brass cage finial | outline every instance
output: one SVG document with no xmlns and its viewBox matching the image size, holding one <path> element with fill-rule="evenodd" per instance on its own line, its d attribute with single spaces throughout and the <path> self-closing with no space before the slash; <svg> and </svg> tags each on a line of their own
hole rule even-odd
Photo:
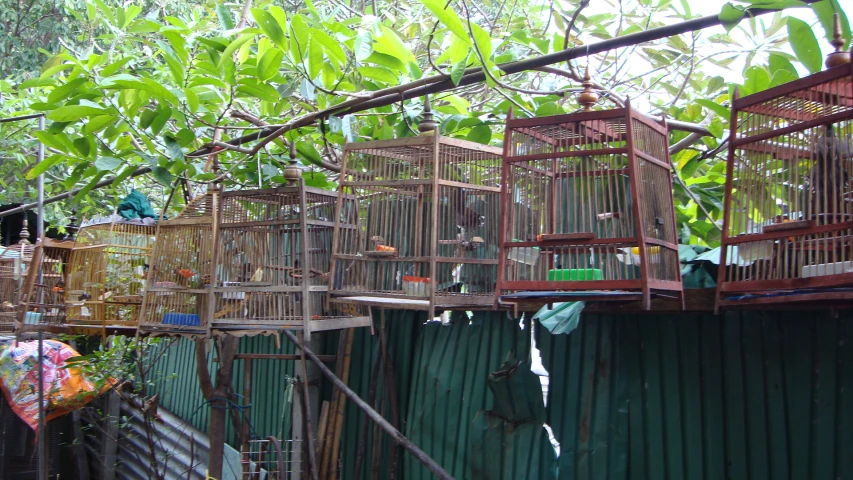
<svg viewBox="0 0 853 480">
<path fill-rule="evenodd" d="M 298 182 L 302 178 L 301 171 L 297 165 L 296 146 L 296 140 L 291 140 L 289 146 L 289 161 L 283 172 L 283 176 L 288 183 Z"/>
<path fill-rule="evenodd" d="M 591 111 L 592 107 L 596 104 L 599 99 L 599 95 L 593 90 L 593 84 L 589 72 L 588 64 L 585 71 L 584 79 L 582 84 L 584 88 L 577 97 L 578 102 L 584 111 Z"/>
<path fill-rule="evenodd" d="M 843 50 L 845 42 L 842 36 L 842 31 L 840 17 L 838 13 L 833 13 L 833 38 L 830 42 L 831 45 L 835 47 L 835 51 L 828 54 L 825 61 L 825 67 L 830 68 L 850 63 L 851 59 L 850 52 Z"/>
<path fill-rule="evenodd" d="M 434 122 L 429 99 L 429 95 L 425 95 L 424 102 L 424 106 L 423 117 L 421 121 L 418 125 L 418 131 L 423 134 L 435 131 L 438 126 L 438 122 Z"/>
</svg>

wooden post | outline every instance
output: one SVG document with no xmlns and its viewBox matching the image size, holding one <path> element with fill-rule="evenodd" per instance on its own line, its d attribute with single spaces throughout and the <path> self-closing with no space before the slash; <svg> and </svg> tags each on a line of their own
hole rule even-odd
<svg viewBox="0 0 853 480">
<path fill-rule="evenodd" d="M 407 450 L 439 478 L 443 480 L 452 480 L 452 476 L 388 422 L 346 385 L 346 383 L 325 366 L 307 346 L 301 344 L 292 332 L 286 330 L 282 333 L 298 348 L 303 349 L 306 355 L 337 388 L 344 395 L 351 400 L 397 442 Z"/>
<path fill-rule="evenodd" d="M 102 480 L 116 480 L 116 475 L 115 469 L 117 461 L 118 435 L 118 421 L 120 414 L 120 408 L 121 402 L 119 394 L 111 390 L 106 396 L 106 405 L 104 422 L 104 426 L 102 434 L 102 449 L 101 453 L 102 465 Z M 46 432 L 40 432 L 40 434 L 46 434 Z"/>
</svg>

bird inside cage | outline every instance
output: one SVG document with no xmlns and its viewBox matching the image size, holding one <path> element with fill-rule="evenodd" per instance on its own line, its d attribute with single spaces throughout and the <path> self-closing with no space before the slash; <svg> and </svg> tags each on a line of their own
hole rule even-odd
<svg viewBox="0 0 853 480">
<path fill-rule="evenodd" d="M 850 162 L 853 157 L 853 148 L 850 136 L 838 136 L 832 125 L 827 125 L 824 133 L 817 138 L 813 152 L 815 161 L 807 176 L 809 197 L 811 205 L 811 214 L 818 220 L 824 219 L 820 224 L 841 221 L 847 212 L 847 204 L 851 201 L 850 194 Z"/>
</svg>

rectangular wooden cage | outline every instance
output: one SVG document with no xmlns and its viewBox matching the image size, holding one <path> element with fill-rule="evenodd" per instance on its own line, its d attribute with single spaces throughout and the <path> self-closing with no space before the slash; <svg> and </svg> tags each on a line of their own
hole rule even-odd
<svg viewBox="0 0 853 480">
<path fill-rule="evenodd" d="M 76 236 L 74 247 L 71 251 L 67 267 L 67 287 L 65 292 L 66 322 L 69 326 L 94 327 L 137 327 L 143 296 L 148 258 L 155 239 L 156 226 L 137 221 L 127 221 L 114 215 L 84 222 Z"/>
<path fill-rule="evenodd" d="M 218 196 L 211 193 L 192 200 L 177 217 L 158 221 L 156 233 L 157 240 L 149 256 L 145 292 L 139 322 L 140 333 L 171 335 L 206 335 L 208 326 L 208 303 L 213 262 L 214 218 Z"/>
<path fill-rule="evenodd" d="M 336 196 L 334 192 L 295 185 L 261 190 L 218 192 L 206 195 L 203 208 L 196 204 L 190 205 L 178 218 L 161 222 L 159 239 L 151 260 L 151 270 L 141 328 L 153 334 L 215 334 L 248 335 L 272 333 L 282 329 L 302 330 L 308 338 L 312 332 L 371 325 L 366 308 L 340 308 L 327 302 L 327 279 L 330 266 L 334 211 Z"/>
<path fill-rule="evenodd" d="M 337 208 L 332 280 L 333 300 L 340 303 L 373 305 L 381 307 L 426 310 L 433 316 L 436 310 L 463 310 L 493 308 L 498 259 L 501 154 L 499 149 L 471 142 L 433 135 L 422 135 L 413 138 L 355 143 L 345 145 Z"/>
<path fill-rule="evenodd" d="M 642 300 L 644 309 L 650 308 L 650 298 L 657 294 L 683 299 L 676 232 L 666 126 L 626 107 L 618 109 L 525 119 L 507 119 L 503 179 L 503 227 L 501 231 L 501 275 L 498 280 L 499 302 L 536 306 L 559 300 Z"/>
<path fill-rule="evenodd" d="M 66 305 L 65 300 L 67 267 L 74 244 L 73 240 L 59 240 L 51 238 L 44 238 L 35 247 L 30 268 L 27 270 L 22 289 L 21 302 L 21 309 L 16 330 L 22 332 L 42 330 L 52 331 L 66 326 Z M 39 279 L 39 269 L 41 274 Z"/>
<path fill-rule="evenodd" d="M 853 139 L 853 64 L 846 64 L 752 95 L 734 99 L 732 107 L 731 136 L 726 187 L 724 231 L 722 236 L 723 256 L 719 273 L 717 307 L 741 305 L 818 301 L 830 306 L 835 301 L 853 301 Z"/>
<path fill-rule="evenodd" d="M 0 333 L 10 333 L 15 330 L 16 320 L 19 315 L 22 289 L 28 267 L 31 262 L 33 253 L 33 246 L 25 241 L 18 244 L 6 247 L 0 247 Z"/>
</svg>

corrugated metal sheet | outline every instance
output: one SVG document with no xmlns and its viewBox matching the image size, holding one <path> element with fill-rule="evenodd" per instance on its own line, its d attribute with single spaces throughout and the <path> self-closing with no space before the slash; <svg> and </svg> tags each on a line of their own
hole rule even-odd
<svg viewBox="0 0 853 480">
<path fill-rule="evenodd" d="M 210 408 L 205 401 L 200 390 L 195 361 L 195 343 L 185 339 L 177 342 L 163 341 L 148 357 L 156 361 L 150 369 L 149 378 L 153 379 L 153 385 L 148 388 L 148 395 L 160 394 L 159 404 L 201 431 L 207 432 Z M 294 362 L 281 360 L 254 360 L 253 365 L 250 422 L 256 435 L 263 438 L 271 435 L 281 438 L 288 438 L 290 434 L 291 414 L 291 402 L 287 394 L 288 378 L 293 377 Z M 272 353 L 289 354 L 294 353 L 294 347 L 284 339 L 279 349 L 274 338 L 270 336 L 241 337 L 238 353 Z M 235 363 L 233 383 L 235 393 L 241 395 L 243 391 L 243 361 L 238 359 Z M 226 440 L 234 446 L 238 447 L 230 420 L 227 424 Z M 208 365 L 213 377 L 216 367 L 212 354 L 208 353 Z M 241 399 L 240 405 L 247 405 Z"/>
<path fill-rule="evenodd" d="M 167 480 L 184 480 L 205 479 L 207 466 L 209 459 L 209 443 L 206 435 L 168 412 L 161 410 L 159 413 L 160 419 L 152 422 L 152 436 L 155 440 L 159 468 L 165 470 Z M 138 411 L 123 404 L 120 413 L 127 419 L 119 432 L 118 462 L 116 466 L 116 478 L 131 480 L 147 480 L 153 478 L 150 463 L 150 451 L 147 444 L 148 440 L 143 419 Z"/>
<path fill-rule="evenodd" d="M 780 313 L 732 312 L 720 317 L 709 315 L 672 316 L 652 315 L 613 316 L 585 315 L 578 329 L 569 335 L 552 335 L 540 327 L 535 332 L 546 369 L 550 372 L 548 421 L 561 445 L 560 479 L 632 478 L 741 479 L 781 478 L 822 480 L 853 478 L 853 350 L 849 312 L 836 319 L 822 313 L 800 312 Z"/>
<path fill-rule="evenodd" d="M 494 480 L 513 480 L 521 478 L 557 479 L 557 455 L 543 426 L 546 416 L 541 385 L 539 377 L 531 371 L 529 362 L 513 359 L 504 364 L 500 370 L 489 375 L 488 386 L 495 398 L 495 408 L 490 411 L 479 411 L 472 422 L 471 436 L 472 442 L 471 468 L 473 479 Z"/>
</svg>

